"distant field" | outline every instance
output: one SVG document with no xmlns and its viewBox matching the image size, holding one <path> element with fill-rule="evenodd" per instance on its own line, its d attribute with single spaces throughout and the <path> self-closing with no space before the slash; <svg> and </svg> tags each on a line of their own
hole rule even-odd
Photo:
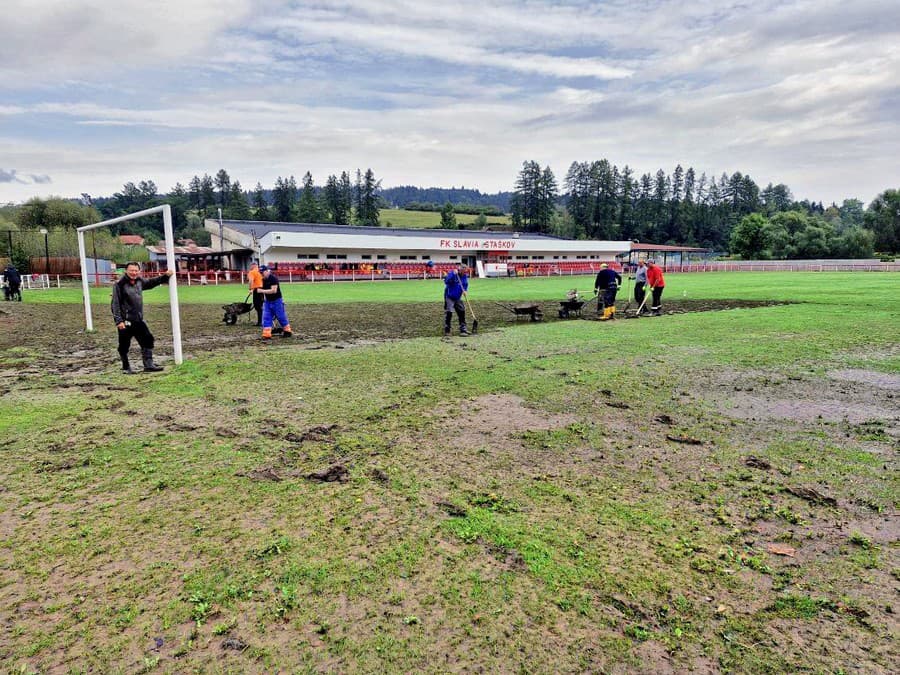
<svg viewBox="0 0 900 675">
<path fill-rule="evenodd" d="M 383 226 L 401 228 L 440 228 L 440 212 L 432 212 L 412 211 L 399 209 L 381 209 L 380 214 L 380 221 Z M 510 216 L 503 216 L 487 216 L 488 224 L 495 224 L 510 225 Z M 457 224 L 472 224 L 478 215 L 462 214 L 456 214 Z"/>
</svg>

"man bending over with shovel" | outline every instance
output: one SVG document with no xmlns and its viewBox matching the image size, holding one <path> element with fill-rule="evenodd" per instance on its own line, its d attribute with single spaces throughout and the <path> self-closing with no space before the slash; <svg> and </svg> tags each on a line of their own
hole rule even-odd
<svg viewBox="0 0 900 675">
<path fill-rule="evenodd" d="M 445 336 L 450 334 L 452 316 L 455 310 L 458 318 L 460 335 L 464 336 L 469 335 L 466 323 L 465 307 L 462 300 L 463 295 L 468 291 L 468 268 L 460 263 L 457 270 L 450 270 L 444 278 L 445 289 L 444 294 L 444 308 L 445 312 L 444 331 Z"/>
</svg>

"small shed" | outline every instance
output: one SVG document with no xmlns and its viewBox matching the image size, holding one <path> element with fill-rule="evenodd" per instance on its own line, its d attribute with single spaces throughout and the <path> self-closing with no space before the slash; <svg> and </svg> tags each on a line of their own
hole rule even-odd
<svg viewBox="0 0 900 675">
<path fill-rule="evenodd" d="M 639 261 L 654 258 L 664 269 L 676 271 L 688 264 L 704 261 L 710 254 L 710 249 L 698 247 L 633 242 L 628 252 L 617 254 L 616 258 L 624 265 L 635 267 Z"/>
</svg>

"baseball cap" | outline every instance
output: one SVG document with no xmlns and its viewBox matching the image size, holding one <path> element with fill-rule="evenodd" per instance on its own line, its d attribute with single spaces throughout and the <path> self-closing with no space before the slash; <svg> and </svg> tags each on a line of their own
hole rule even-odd
<svg viewBox="0 0 900 675">
<path fill-rule="evenodd" d="M 259 267 L 259 271 L 262 272 L 270 270 L 268 269 L 270 268 L 266 265 L 262 265 Z"/>
</svg>

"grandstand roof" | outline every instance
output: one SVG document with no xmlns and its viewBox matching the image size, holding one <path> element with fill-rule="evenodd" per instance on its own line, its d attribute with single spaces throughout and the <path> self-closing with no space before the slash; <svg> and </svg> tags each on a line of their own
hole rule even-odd
<svg viewBox="0 0 900 675">
<path fill-rule="evenodd" d="M 223 220 L 222 225 L 246 234 L 252 234 L 260 238 L 272 232 L 284 233 L 291 232 L 354 235 L 374 235 L 404 237 L 476 237 L 496 239 L 514 239 L 559 240 L 560 238 L 536 233 L 480 230 L 457 230 L 422 228 L 404 228 L 336 225 L 332 224 L 300 223 L 271 222 L 265 221 Z"/>
<path fill-rule="evenodd" d="M 632 243 L 631 250 L 634 251 L 661 252 L 676 252 L 680 251 L 691 252 L 706 252 L 710 250 L 706 248 L 676 245 L 667 245 L 644 243 Z"/>
</svg>

